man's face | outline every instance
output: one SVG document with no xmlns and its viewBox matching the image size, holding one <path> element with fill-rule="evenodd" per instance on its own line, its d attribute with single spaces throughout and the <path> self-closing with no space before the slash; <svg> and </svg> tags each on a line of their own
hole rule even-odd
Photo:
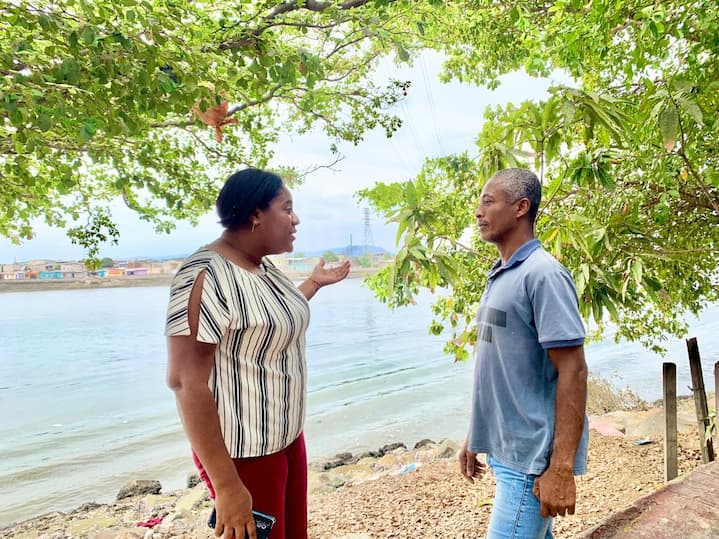
<svg viewBox="0 0 719 539">
<path fill-rule="evenodd" d="M 500 243 L 517 227 L 518 223 L 516 216 L 517 210 L 517 201 L 510 201 L 501 181 L 490 180 L 484 187 L 480 195 L 480 200 L 475 215 L 482 240 L 491 243 Z"/>
</svg>

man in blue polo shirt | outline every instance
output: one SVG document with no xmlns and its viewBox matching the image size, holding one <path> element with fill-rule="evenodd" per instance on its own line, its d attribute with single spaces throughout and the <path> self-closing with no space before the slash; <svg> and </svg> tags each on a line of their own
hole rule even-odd
<svg viewBox="0 0 719 539">
<path fill-rule="evenodd" d="M 576 290 L 570 273 L 541 247 L 539 240 L 534 237 L 534 224 L 541 197 L 541 184 L 534 173 L 523 169 L 506 169 L 496 174 L 483 188 L 476 214 L 481 239 L 496 245 L 501 258 L 490 271 L 477 316 L 478 333 L 471 424 L 466 442 L 459 455 L 461 473 L 471 482 L 483 475 L 488 467 L 477 459 L 477 453 L 485 453 L 497 485 L 487 538 L 543 539 L 552 537 L 552 517 L 574 513 L 576 496 L 574 475 L 584 473 L 586 468 L 588 430 L 585 412 L 587 370 L 583 348 L 585 329 L 579 313 Z"/>
</svg>

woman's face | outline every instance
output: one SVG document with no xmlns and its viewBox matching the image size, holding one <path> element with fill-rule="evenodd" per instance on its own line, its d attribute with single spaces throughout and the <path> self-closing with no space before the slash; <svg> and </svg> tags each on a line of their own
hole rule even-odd
<svg viewBox="0 0 719 539">
<path fill-rule="evenodd" d="M 261 233 L 267 250 L 269 254 L 278 254 L 292 251 L 295 238 L 296 227 L 301 221 L 294 212 L 291 193 L 283 186 L 266 209 L 258 211 L 257 222 L 254 233 Z"/>
</svg>

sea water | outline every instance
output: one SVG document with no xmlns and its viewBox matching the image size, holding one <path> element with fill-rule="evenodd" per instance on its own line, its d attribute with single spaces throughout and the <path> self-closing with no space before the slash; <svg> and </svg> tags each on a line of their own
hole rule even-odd
<svg viewBox="0 0 719 539">
<path fill-rule="evenodd" d="M 164 490 L 182 487 L 192 467 L 188 448 L 176 411 L 173 394 L 165 384 L 166 348 L 163 332 L 168 287 L 146 287 L 0 293 L 0 527 L 53 510 L 69 510 L 87 501 L 110 502 L 125 481 L 140 478 L 161 480 Z M 442 351 L 446 337 L 429 335 L 432 296 L 422 293 L 415 305 L 393 311 L 377 301 L 360 280 L 348 280 L 323 290 L 311 301 L 312 318 L 307 337 L 308 381 L 308 410 L 305 430 L 310 460 L 344 451 L 359 452 L 400 440 L 409 447 L 421 439 L 464 438 L 468 424 L 473 362 L 456 363 Z M 661 398 L 661 362 L 670 359 L 678 363 L 679 394 L 687 394 L 690 383 L 685 344 L 680 340 L 668 340 L 669 354 L 664 359 L 633 343 L 616 344 L 610 339 L 587 346 L 589 369 L 621 387 L 629 386 L 646 400 Z M 698 337 L 708 391 L 713 389 L 713 363 L 719 359 L 719 307 L 713 306 L 691 323 L 690 335 Z"/>
</svg>

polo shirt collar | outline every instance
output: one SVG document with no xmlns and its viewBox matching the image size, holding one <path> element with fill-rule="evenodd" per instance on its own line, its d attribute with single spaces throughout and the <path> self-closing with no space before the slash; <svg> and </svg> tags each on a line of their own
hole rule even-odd
<svg viewBox="0 0 719 539">
<path fill-rule="evenodd" d="M 530 256 L 535 251 L 541 247 L 541 243 L 539 239 L 534 238 L 526 242 L 515 251 L 506 264 L 502 265 L 501 259 L 497 261 L 488 273 L 488 278 L 493 278 L 502 271 L 509 269 L 520 264 Z"/>
</svg>

